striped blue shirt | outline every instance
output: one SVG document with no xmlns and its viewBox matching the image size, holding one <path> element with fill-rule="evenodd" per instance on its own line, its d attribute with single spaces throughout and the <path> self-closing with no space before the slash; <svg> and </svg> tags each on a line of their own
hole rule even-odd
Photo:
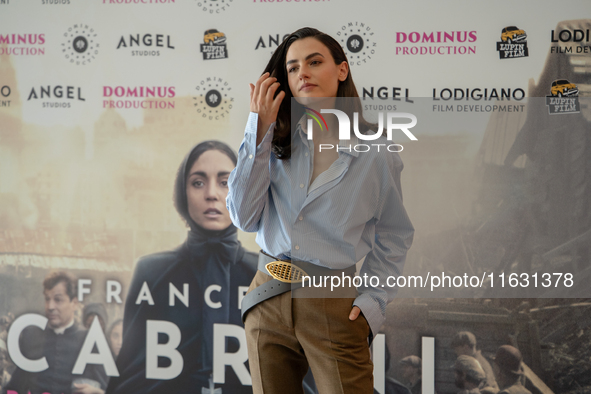
<svg viewBox="0 0 591 394">
<path fill-rule="evenodd" d="M 403 163 L 397 153 L 389 152 L 383 146 L 379 153 L 341 149 L 358 143 L 355 136 L 348 142 L 341 141 L 337 160 L 310 184 L 313 167 L 314 144 L 299 125 L 292 136 L 292 151 L 290 160 L 278 160 L 271 151 L 274 125 L 272 124 L 259 146 L 256 147 L 258 114 L 250 113 L 243 141 L 239 150 L 237 165 L 228 179 L 229 191 L 226 202 L 233 223 L 245 232 L 257 232 L 256 241 L 266 253 L 307 261 L 327 268 L 340 269 L 349 267 L 366 257 L 359 275 L 377 276 L 381 279 L 379 285 L 358 288 L 360 294 L 354 302 L 362 311 L 373 333 L 377 334 L 385 319 L 386 306 L 395 296 L 397 288 L 386 286 L 386 277 L 400 275 L 413 238 L 414 229 L 403 206 L 400 179 Z M 388 144 L 384 138 L 370 142 Z"/>
</svg>

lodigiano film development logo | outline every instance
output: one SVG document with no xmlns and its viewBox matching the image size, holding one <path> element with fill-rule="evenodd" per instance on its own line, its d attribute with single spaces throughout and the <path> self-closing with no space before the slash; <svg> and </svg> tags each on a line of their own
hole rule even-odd
<svg viewBox="0 0 591 394">
<path fill-rule="evenodd" d="M 378 124 L 377 131 L 369 134 L 362 134 L 359 129 L 359 115 L 357 112 L 353 113 L 353 129 L 351 126 L 351 121 L 349 117 L 345 112 L 335 109 L 320 109 L 320 112 L 309 107 L 304 107 L 306 116 L 308 116 L 307 123 L 307 136 L 308 140 L 313 140 L 313 135 L 314 121 L 318 126 L 317 130 L 321 133 L 327 133 L 329 130 L 327 122 L 322 114 L 332 114 L 337 117 L 338 125 L 339 144 L 318 144 L 318 151 L 326 150 L 347 151 L 352 151 L 363 153 L 372 151 L 377 152 L 386 151 L 395 153 L 402 152 L 403 148 L 402 144 L 392 143 L 388 144 L 380 143 L 369 143 L 382 137 L 384 128 L 384 119 L 386 122 L 386 135 L 387 141 L 392 142 L 394 130 L 401 130 L 411 141 L 417 141 L 417 139 L 409 129 L 413 128 L 417 124 L 417 120 L 416 116 L 410 113 L 388 112 L 385 114 L 381 112 L 378 115 Z M 351 130 L 352 129 L 357 139 L 368 143 L 351 144 L 347 145 L 347 141 L 351 140 Z M 397 118 L 410 120 L 410 123 L 398 123 Z"/>
<path fill-rule="evenodd" d="M 62 51 L 65 57 L 71 64 L 80 65 L 85 65 L 95 60 L 99 52 L 99 44 L 97 40 L 97 34 L 93 28 L 86 24 L 75 24 L 64 33 L 64 39 L 62 43 Z"/>
<path fill-rule="evenodd" d="M 226 118 L 233 106 L 234 99 L 230 97 L 231 87 L 229 83 L 218 77 L 208 77 L 200 82 L 195 88 L 197 95 L 193 97 L 194 101 L 194 105 L 198 114 L 203 118 L 210 120 L 221 120 Z"/>
<path fill-rule="evenodd" d="M 226 43 L 227 38 L 224 33 L 220 32 L 215 29 L 209 29 L 204 32 L 203 43 L 204 44 L 200 44 L 200 50 L 203 55 L 203 60 L 207 60 L 220 59 L 228 58 L 228 53 Z"/>
<path fill-rule="evenodd" d="M 198 7 L 203 11 L 207 13 L 212 14 L 216 13 L 217 14 L 221 13 L 230 7 L 233 0 L 196 0 Z"/>
<path fill-rule="evenodd" d="M 499 58 L 502 59 L 528 57 L 527 36 L 525 31 L 515 26 L 509 26 L 502 29 L 500 40 L 496 44 L 497 50 L 499 53 Z"/>
<path fill-rule="evenodd" d="M 578 87 L 574 84 L 565 79 L 558 79 L 552 83 L 549 96 L 546 96 L 546 103 L 550 115 L 560 114 L 579 113 L 580 111 L 580 106 L 578 94 L 579 92 Z"/>
<path fill-rule="evenodd" d="M 4 107 L 5 108 L 9 108 L 11 104 L 11 100 L 10 96 L 12 92 L 12 88 L 8 85 L 0 85 L 0 108 Z"/>
<path fill-rule="evenodd" d="M 343 25 L 337 33 L 336 32 L 337 38 L 343 48 L 351 66 L 365 64 L 368 60 L 372 59 L 375 53 L 377 45 L 374 37 L 374 33 L 369 25 L 359 22 L 348 22 L 347 24 Z"/>
<path fill-rule="evenodd" d="M 591 53 L 591 45 L 588 44 L 591 42 L 591 29 L 578 29 L 564 28 L 559 31 L 551 30 L 551 42 L 550 53 L 557 54 L 571 54 L 575 53 L 580 54 L 587 54 Z"/>
</svg>

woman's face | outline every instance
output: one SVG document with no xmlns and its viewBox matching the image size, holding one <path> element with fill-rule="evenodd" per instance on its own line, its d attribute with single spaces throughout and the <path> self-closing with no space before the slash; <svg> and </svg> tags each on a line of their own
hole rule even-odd
<svg viewBox="0 0 591 394">
<path fill-rule="evenodd" d="M 201 154 L 195 162 L 190 170 L 186 186 L 189 215 L 198 225 L 207 230 L 222 230 L 227 228 L 232 223 L 226 205 L 226 197 L 228 193 L 228 187 L 227 182 L 230 172 L 234 169 L 234 165 L 231 159 L 224 153 L 218 150 L 210 150 Z"/>
<path fill-rule="evenodd" d="M 318 40 L 312 37 L 308 37 L 294 41 L 287 51 L 286 60 L 286 65 L 289 87 L 294 97 L 336 97 L 339 84 L 347 78 L 348 72 L 348 64 L 344 61 L 339 65 L 335 64 L 335 61 L 329 49 L 322 43 Z"/>
<path fill-rule="evenodd" d="M 114 356 L 117 357 L 121 349 L 122 345 L 122 323 L 118 323 L 112 330 L 109 339 L 110 340 L 111 348 L 112 351 Z"/>
</svg>

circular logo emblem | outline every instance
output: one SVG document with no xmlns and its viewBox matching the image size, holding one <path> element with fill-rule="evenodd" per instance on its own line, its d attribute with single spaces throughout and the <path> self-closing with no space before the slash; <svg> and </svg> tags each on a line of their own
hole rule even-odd
<svg viewBox="0 0 591 394">
<path fill-rule="evenodd" d="M 197 87 L 196 86 L 197 95 L 193 97 L 194 101 L 194 105 L 198 114 L 205 118 L 212 120 L 219 120 L 225 118 L 229 113 L 233 105 L 233 98 L 229 97 L 231 88 L 228 82 L 216 77 L 212 77 L 201 81 Z"/>
<path fill-rule="evenodd" d="M 376 44 L 374 36 L 374 33 L 370 27 L 364 23 L 358 22 L 350 22 L 340 27 L 342 28 L 336 33 L 337 38 L 343 48 L 351 66 L 365 64 L 368 60 L 372 59 L 376 49 Z"/>
<path fill-rule="evenodd" d="M 76 24 L 69 28 L 64 34 L 64 39 L 62 43 L 62 52 L 65 58 L 71 63 L 78 65 L 85 65 L 93 61 L 99 53 L 99 45 L 96 32 L 90 26 L 83 24 Z"/>
<path fill-rule="evenodd" d="M 81 36 L 77 36 L 73 41 L 73 48 L 76 52 L 80 53 L 84 53 L 87 50 L 88 46 L 88 41 L 85 37 Z"/>
<path fill-rule="evenodd" d="M 198 6 L 201 10 L 210 14 L 214 14 L 214 13 L 218 14 L 226 10 L 230 7 L 233 0 L 196 0 Z"/>
<path fill-rule="evenodd" d="M 213 108 L 217 107 L 221 104 L 222 98 L 220 92 L 215 89 L 210 89 L 205 95 L 206 104 Z"/>
<path fill-rule="evenodd" d="M 353 53 L 357 53 L 361 51 L 363 48 L 364 44 L 363 39 L 358 35 L 356 34 L 349 37 L 346 44 L 348 50 Z"/>
</svg>

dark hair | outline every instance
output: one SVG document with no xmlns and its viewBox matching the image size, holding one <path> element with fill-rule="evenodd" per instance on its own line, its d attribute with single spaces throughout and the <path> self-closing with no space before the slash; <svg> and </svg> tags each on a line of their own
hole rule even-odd
<svg viewBox="0 0 591 394">
<path fill-rule="evenodd" d="M 66 289 L 66 293 L 71 301 L 73 299 L 77 296 L 77 288 L 76 279 L 72 275 L 67 272 L 63 271 L 54 271 L 49 273 L 46 277 L 43 282 L 44 290 L 48 291 L 52 289 L 60 283 L 64 283 Z"/>
<path fill-rule="evenodd" d="M 269 72 L 271 77 L 276 77 L 280 85 L 275 94 L 276 95 L 281 91 L 285 91 L 285 96 L 279 108 L 272 144 L 272 149 L 277 158 L 282 160 L 289 159 L 291 155 L 291 100 L 293 96 L 289 87 L 286 66 L 286 58 L 289 47 L 297 40 L 310 37 L 315 38 L 328 48 L 336 64 L 340 65 L 343 61 L 349 63 L 342 47 L 334 38 L 314 28 L 304 27 L 287 36 L 274 52 L 263 73 Z M 336 97 L 349 97 L 360 98 L 353 81 L 349 67 L 348 75 L 345 80 L 339 83 Z M 340 108 L 348 113 L 356 112 L 361 113 L 362 109 L 360 100 L 346 101 L 352 108 Z M 367 132 L 373 125 L 367 122 L 361 117 L 359 127 L 362 132 Z M 298 118 L 305 113 L 303 107 L 299 106 L 293 109 Z"/>
<path fill-rule="evenodd" d="M 177 172 L 174 188 L 174 193 L 173 197 L 174 205 L 177 211 L 190 228 L 193 222 L 189 215 L 188 206 L 188 202 L 186 192 L 186 184 L 190 169 L 193 165 L 204 152 L 211 150 L 217 150 L 227 155 L 236 166 L 237 162 L 237 157 L 235 152 L 226 144 L 222 142 L 213 140 L 209 140 L 200 143 L 193 147 L 191 151 L 187 155 L 181 164 Z"/>
</svg>

